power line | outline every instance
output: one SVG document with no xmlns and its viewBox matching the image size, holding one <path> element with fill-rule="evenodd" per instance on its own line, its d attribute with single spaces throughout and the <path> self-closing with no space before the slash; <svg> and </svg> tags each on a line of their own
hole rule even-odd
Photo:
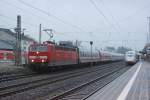
<svg viewBox="0 0 150 100">
<path fill-rule="evenodd" d="M 37 15 L 37 14 L 30 12 L 17 6 L 12 4 L 12 3 L 7 2 L 5 1 L 1 1 L 4 3 L 8 5 L 18 9 L 22 11 L 24 11 L 30 15 L 35 16 L 33 17 L 38 17 L 47 22 L 47 21 L 51 21 L 49 20 Z"/>
<path fill-rule="evenodd" d="M 122 19 L 118 22 L 122 22 L 121 23 L 133 18 L 134 16 L 135 18 L 138 13 L 139 15 L 141 11 L 142 11 L 147 7 L 149 7 L 149 3 L 146 4 L 146 5 L 138 9 L 133 13 L 129 15 L 125 18 Z"/>
<path fill-rule="evenodd" d="M 0 14 L 0 17 L 2 17 L 6 19 L 8 19 L 12 21 L 16 22 L 16 19 L 14 18 L 12 18 L 2 14 Z M 27 25 L 29 25 L 33 27 L 34 26 L 35 28 L 39 27 L 34 25 L 35 24 L 28 23 L 24 21 L 21 22 Z"/>
<path fill-rule="evenodd" d="M 115 32 L 121 33 L 119 32 L 118 31 L 113 24 L 110 23 L 110 22 L 103 12 L 98 8 L 96 4 L 93 0 L 89 0 L 94 7 L 95 7 L 99 14 L 103 16 L 107 23 L 111 25 L 114 29 L 115 30 L 117 31 Z"/>
<path fill-rule="evenodd" d="M 27 6 L 40 12 L 46 15 L 59 21 L 64 24 L 66 24 L 70 26 L 80 30 L 80 31 L 84 31 L 84 30 L 77 26 L 65 21 L 54 15 L 46 11 L 36 7 L 21 0 L 18 0 L 18 1 L 26 6 Z"/>
<path fill-rule="evenodd" d="M 1 17 L 8 19 L 12 21 L 15 21 L 16 23 L 16 19 L 11 18 L 2 14 L 0 14 Z"/>
<path fill-rule="evenodd" d="M 16 8 L 22 11 L 27 12 L 30 15 L 34 16 L 34 17 L 37 17 L 38 16 L 38 17 L 41 17 L 41 19 L 47 22 L 47 21 L 50 21 L 50 20 L 43 18 L 42 17 L 35 14 L 35 13 L 29 12 L 28 10 L 21 8 L 11 3 L 8 2 L 6 1 L 2 1 L 4 3 L 15 8 Z M 73 32 L 73 33 L 81 33 L 81 32 Z M 89 33 L 89 32 L 84 32 L 84 33 Z M 62 35 L 61 33 L 60 35 Z M 65 34 L 63 34 L 64 36 Z M 36 25 L 37 28 L 37 25 Z M 64 33 L 66 33 L 64 32 Z M 83 32 L 82 32 L 83 33 Z"/>
<path fill-rule="evenodd" d="M 147 39 L 147 43 L 150 43 L 150 17 L 146 17 L 148 18 L 148 30 Z"/>
<path fill-rule="evenodd" d="M 7 21 L 0 19 L 1 22 L 0 27 L 1 27 L 5 28 L 3 27 L 7 28 L 6 27 L 9 29 L 15 29 L 11 27 L 13 26 L 9 27 L 7 26 L 9 25 L 10 26 Z M 5 25 L 3 24 L 1 23 L 5 23 Z"/>
<path fill-rule="evenodd" d="M 24 9 L 17 7 L 19 6 L 14 5 L 11 3 L 5 1 L 1 1 L 4 3 L 8 5 L 16 8 L 22 11 L 24 11 L 28 13 L 30 14 L 28 15 L 36 16 L 38 16 L 33 14 L 35 13 L 31 13 Z M 4 17 L 12 21 L 15 21 L 16 23 L 16 19 L 11 18 L 7 16 L 0 14 L 0 16 Z M 41 17 L 43 19 L 41 20 L 50 21 L 48 20 Z M 35 26 L 37 29 L 37 25 L 32 25 L 30 26 Z M 59 34 L 65 36 L 67 35 L 64 34 Z M 3 27 L 5 27 L 4 24 Z M 38 17 L 40 17 L 39 15 Z M 26 22 L 25 21 L 25 23 L 26 23 Z M 1 24 L 1 26 L 2 26 L 2 25 Z M 10 29 L 10 28 L 9 27 L 9 29 Z M 11 27 L 11 29 L 12 29 L 12 28 Z M 13 29 L 14 29 L 14 28 L 13 27 Z M 75 33 L 75 32 L 74 31 L 74 33 Z M 81 32 L 80 31 L 80 33 L 81 33 Z"/>
<path fill-rule="evenodd" d="M 103 0 L 99 0 L 97 1 L 102 3 L 100 4 L 103 4 L 109 13 L 109 14 L 112 18 L 118 27 L 119 29 L 120 27 L 120 26 L 118 22 L 118 20 L 117 22 L 114 16 L 110 10 L 109 8 L 108 10 L 108 6 L 107 8 Z"/>
<path fill-rule="evenodd" d="M 2 17 L 9 20 L 16 22 L 17 19 L 9 17 L 5 15 L 0 14 L 0 17 Z M 58 32 L 54 30 L 54 32 L 65 37 L 67 37 L 71 38 L 73 36 L 69 35 L 66 35 L 64 34 L 68 32 Z M 22 23 L 26 24 L 27 25 L 33 26 L 35 25 L 29 24 L 27 23 L 22 21 Z M 83 33 L 81 32 L 71 32 L 74 33 Z M 10 29 L 14 29 L 14 27 L 12 28 L 7 28 Z M 35 28 L 38 28 L 38 26 L 35 26 Z M 3 27 L 5 27 L 4 24 Z M 0 26 L 2 26 L 1 24 Z M 70 33 L 69 31 L 68 33 Z"/>
<path fill-rule="evenodd" d="M 65 10 L 64 13 L 65 14 L 72 16 L 74 16 L 69 18 L 73 19 L 76 18 L 77 18 L 77 19 L 82 17 L 80 16 L 78 16 L 78 15 L 74 13 L 69 9 L 62 9 Z M 81 20 L 85 23 L 82 23 L 83 27 L 89 28 L 90 27 L 94 27 L 92 24 L 88 25 L 88 24 L 84 22 L 88 20 L 85 19 L 85 21 L 83 21 L 84 19 Z M 50 4 L 49 6 L 49 0 L 45 0 L 45 3 L 46 9 L 49 9 Z M 77 20 L 81 22 L 80 23 L 82 22 L 79 20 Z"/>
</svg>

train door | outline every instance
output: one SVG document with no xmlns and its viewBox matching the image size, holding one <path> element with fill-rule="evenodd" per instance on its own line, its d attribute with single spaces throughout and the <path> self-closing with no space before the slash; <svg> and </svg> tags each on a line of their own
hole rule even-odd
<svg viewBox="0 0 150 100">
<path fill-rule="evenodd" d="M 55 66 L 56 60 L 56 56 L 55 58 L 56 54 L 56 50 L 54 49 L 56 49 L 54 45 L 51 45 L 50 48 L 50 53 L 51 51 L 50 56 L 50 64 L 51 66 Z"/>
</svg>

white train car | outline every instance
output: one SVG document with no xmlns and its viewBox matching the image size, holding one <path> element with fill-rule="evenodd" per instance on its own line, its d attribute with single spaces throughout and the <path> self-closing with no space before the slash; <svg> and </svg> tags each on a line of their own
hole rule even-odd
<svg viewBox="0 0 150 100">
<path fill-rule="evenodd" d="M 79 49 L 79 56 L 80 60 L 79 58 L 80 62 L 80 63 L 84 63 L 93 62 L 99 62 L 100 61 L 99 52 L 94 50 L 93 50 L 91 54 L 91 51 L 86 50 L 82 49 Z"/>
<path fill-rule="evenodd" d="M 118 61 L 123 60 L 124 56 L 123 54 L 109 52 L 107 51 L 93 50 L 92 51 L 92 57 L 91 55 L 91 51 L 86 50 L 82 49 L 79 49 L 79 56 L 80 60 L 79 58 L 80 62 L 81 63 L 96 62 L 105 62 Z"/>
<path fill-rule="evenodd" d="M 124 54 L 116 53 L 111 53 L 111 60 L 113 61 L 117 61 L 125 59 L 124 58 Z"/>
<path fill-rule="evenodd" d="M 136 52 L 137 51 L 129 51 L 125 53 L 125 63 L 128 64 L 135 64 L 138 60 L 138 56 Z"/>
<path fill-rule="evenodd" d="M 112 52 L 106 51 L 100 51 L 99 50 L 100 54 L 101 61 L 120 61 L 124 59 L 124 55 L 119 53 Z"/>
</svg>

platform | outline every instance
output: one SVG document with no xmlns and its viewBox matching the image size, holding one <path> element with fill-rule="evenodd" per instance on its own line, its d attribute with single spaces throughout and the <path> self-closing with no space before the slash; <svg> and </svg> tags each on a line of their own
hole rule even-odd
<svg viewBox="0 0 150 100">
<path fill-rule="evenodd" d="M 90 96 L 87 100 L 150 100 L 150 63 L 145 61 L 140 61 L 136 64 L 130 69 L 122 75 L 112 82 L 100 90 L 98 91 L 94 94 Z"/>
</svg>

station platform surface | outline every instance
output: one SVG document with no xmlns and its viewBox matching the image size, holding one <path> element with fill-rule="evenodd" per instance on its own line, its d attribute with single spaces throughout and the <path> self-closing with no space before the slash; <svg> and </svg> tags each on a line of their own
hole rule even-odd
<svg viewBox="0 0 150 100">
<path fill-rule="evenodd" d="M 142 61 L 140 61 L 136 64 L 130 69 L 119 77 L 109 84 L 86 99 L 89 100 L 150 100 L 150 62 Z"/>
</svg>

